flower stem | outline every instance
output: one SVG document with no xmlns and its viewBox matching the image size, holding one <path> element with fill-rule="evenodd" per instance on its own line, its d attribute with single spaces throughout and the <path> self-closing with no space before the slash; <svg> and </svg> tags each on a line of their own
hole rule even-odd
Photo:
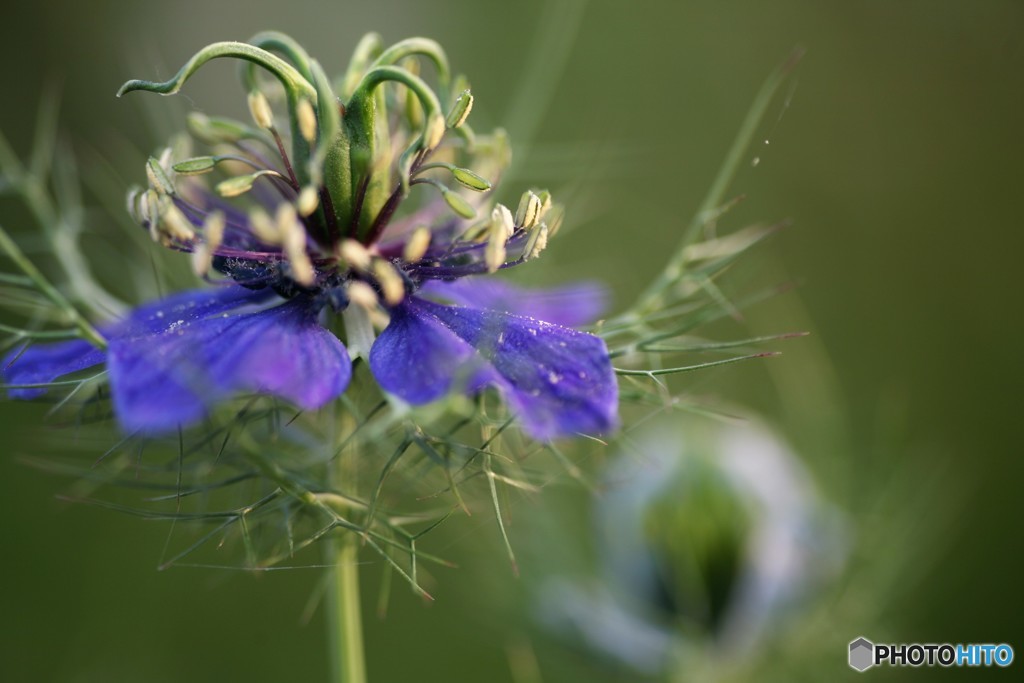
<svg viewBox="0 0 1024 683">
<path fill-rule="evenodd" d="M 330 658 L 332 683 L 365 683 L 366 678 L 360 598 L 358 552 L 360 543 L 358 534 L 351 530 L 339 528 L 326 544 L 327 581 L 326 608 L 328 623 L 328 645 Z"/>
</svg>

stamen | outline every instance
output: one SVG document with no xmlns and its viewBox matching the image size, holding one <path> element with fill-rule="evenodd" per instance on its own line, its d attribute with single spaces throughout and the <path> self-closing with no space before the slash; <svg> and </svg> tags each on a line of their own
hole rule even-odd
<svg viewBox="0 0 1024 683">
<path fill-rule="evenodd" d="M 531 232 L 523 252 L 524 261 L 535 258 L 547 247 L 549 235 L 549 229 L 546 224 L 541 223 Z"/>
<path fill-rule="evenodd" d="M 319 193 L 316 187 L 310 185 L 303 188 L 298 196 L 297 207 L 300 215 L 307 217 L 313 214 L 319 206 Z"/>
<path fill-rule="evenodd" d="M 518 207 L 515 221 L 516 225 L 525 229 L 531 228 L 538 222 L 541 208 L 541 201 L 539 197 L 530 190 L 523 194 Z"/>
<path fill-rule="evenodd" d="M 222 243 L 226 225 L 225 215 L 219 211 L 214 211 L 205 218 L 203 225 L 203 235 L 204 241 L 195 246 L 192 253 L 192 262 L 193 270 L 197 276 L 202 277 L 206 276 L 212 266 L 213 257 Z"/>
<path fill-rule="evenodd" d="M 158 232 L 159 216 L 157 202 L 158 196 L 155 190 L 149 189 L 140 197 L 139 204 L 139 209 L 141 214 L 145 217 L 151 238 L 155 241 L 160 241 Z"/>
<path fill-rule="evenodd" d="M 425 150 L 430 150 L 435 148 L 439 145 L 445 134 L 447 129 L 445 120 L 442 116 L 438 115 L 431 118 L 425 131 Z"/>
<path fill-rule="evenodd" d="M 263 243 L 269 245 L 278 245 L 282 243 L 283 237 L 277 224 L 270 218 L 266 212 L 258 208 L 251 211 L 249 215 L 249 222 L 252 228 L 253 234 Z"/>
<path fill-rule="evenodd" d="M 492 213 L 492 219 L 489 227 L 488 236 L 484 257 L 488 272 L 492 273 L 497 271 L 505 261 L 507 254 L 506 244 L 511 233 L 507 224 L 505 216 L 508 212 L 506 208 L 505 215 L 497 207 Z"/>
<path fill-rule="evenodd" d="M 147 160 L 146 171 L 149 185 L 160 194 L 165 195 L 174 195 L 174 187 L 160 162 L 155 157 L 151 157 Z"/>
<path fill-rule="evenodd" d="M 376 259 L 373 264 L 373 274 L 381 288 L 385 301 L 392 306 L 399 304 L 405 298 L 405 285 L 401 276 L 391 262 L 381 259 Z"/>
<path fill-rule="evenodd" d="M 403 259 L 409 263 L 414 263 L 420 261 L 426 253 L 430 245 L 431 239 L 431 232 L 427 226 L 421 226 L 414 231 L 406 243 L 403 252 Z"/>
<path fill-rule="evenodd" d="M 371 253 L 359 242 L 352 239 L 345 239 L 340 242 L 337 249 L 339 258 L 348 266 L 358 271 L 365 272 L 370 268 L 371 260 Z"/>
<path fill-rule="evenodd" d="M 248 104 L 251 116 L 258 127 L 269 130 L 274 129 L 273 112 L 270 103 L 266 96 L 260 90 L 252 90 L 248 96 Z"/>
<path fill-rule="evenodd" d="M 543 190 L 538 194 L 541 204 L 538 217 L 538 221 L 542 221 L 553 206 L 551 193 L 547 190 Z"/>
<path fill-rule="evenodd" d="M 226 227 L 226 219 L 224 214 L 220 211 L 214 211 L 206 216 L 203 226 L 203 233 L 205 242 L 214 253 L 222 243 Z"/>
<path fill-rule="evenodd" d="M 463 125 L 472 110 L 474 99 L 469 89 L 461 92 L 447 117 L 446 124 L 448 128 L 455 129 Z"/>
<path fill-rule="evenodd" d="M 291 276 L 294 280 L 307 287 L 312 286 L 316 280 L 316 273 L 309 255 L 306 250 L 307 244 L 307 237 L 305 229 L 299 221 L 294 208 L 291 204 L 283 203 L 278 206 L 277 215 L 277 226 L 282 236 L 283 248 L 292 268 Z"/>
<path fill-rule="evenodd" d="M 283 176 L 276 171 L 265 169 L 254 173 L 230 178 L 218 183 L 216 187 L 217 192 L 223 197 L 228 198 L 239 196 L 249 191 L 257 179 L 263 176 L 285 180 Z"/>
<path fill-rule="evenodd" d="M 296 106 L 296 114 L 298 121 L 300 132 L 304 139 L 311 144 L 316 141 L 317 129 L 317 123 L 316 114 L 312 104 L 306 99 L 301 99 Z"/>
<path fill-rule="evenodd" d="M 350 282 L 347 287 L 347 292 L 350 302 L 360 307 L 369 311 L 375 310 L 379 303 L 377 295 L 371 286 L 364 282 L 356 280 Z"/>
<path fill-rule="evenodd" d="M 170 199 L 164 199 L 161 203 L 160 209 L 161 215 L 161 219 L 159 232 L 165 235 L 172 240 L 183 242 L 190 242 L 195 239 L 195 232 L 189 222 L 181 212 L 173 203 Z"/>
<path fill-rule="evenodd" d="M 505 234 L 507 238 L 511 237 L 515 230 L 515 222 L 510 210 L 504 204 L 497 204 L 492 213 L 491 219 L 492 223 L 499 223 L 504 229 Z"/>
</svg>

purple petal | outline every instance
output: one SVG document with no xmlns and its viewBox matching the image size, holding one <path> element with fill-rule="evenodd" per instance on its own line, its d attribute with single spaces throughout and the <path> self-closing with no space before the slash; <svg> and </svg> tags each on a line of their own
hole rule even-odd
<svg viewBox="0 0 1024 683">
<path fill-rule="evenodd" d="M 566 327 L 578 327 L 594 323 L 607 308 L 608 293 L 606 288 L 598 282 L 588 281 L 546 289 L 527 289 L 490 277 L 468 277 L 453 281 L 429 280 L 422 285 L 419 292 L 433 298 L 441 299 L 457 305 L 483 309 L 491 309 L 538 319 Z"/>
<path fill-rule="evenodd" d="M 371 348 L 370 367 L 382 388 L 415 405 L 436 399 L 454 388 L 475 391 L 485 384 L 497 385 L 528 433 L 541 441 L 580 433 L 595 434 L 612 430 L 616 426 L 618 397 L 615 377 L 604 342 L 595 336 L 526 317 L 499 312 L 440 305 L 413 297 L 392 311 L 391 322 Z"/>
<path fill-rule="evenodd" d="M 232 285 L 209 289 L 185 291 L 141 306 L 132 310 L 126 319 L 102 326 L 101 330 L 107 338 L 160 333 L 198 320 L 241 308 L 247 305 L 260 304 L 276 296 L 270 289 L 252 290 L 239 286 Z"/>
<path fill-rule="evenodd" d="M 10 385 L 32 385 L 49 383 L 64 375 L 80 371 L 102 363 L 105 357 L 105 353 L 88 342 L 77 339 L 69 341 L 51 344 L 33 345 L 10 354 L 3 360 L 2 373 L 4 382 Z M 44 387 L 28 387 L 24 388 L 8 387 L 8 395 L 15 399 L 29 399 L 38 397 L 48 390 Z"/>
<path fill-rule="evenodd" d="M 412 299 L 393 310 L 389 324 L 372 346 L 369 361 L 372 372 L 380 385 L 386 390 L 413 404 L 422 404 L 441 398 L 455 386 L 473 391 L 491 377 L 487 376 L 485 365 L 471 346 L 457 337 L 436 317 L 422 313 Z"/>
<path fill-rule="evenodd" d="M 185 292 L 136 308 L 125 319 L 105 324 L 99 329 L 105 338 L 110 339 L 126 336 L 160 332 L 172 325 L 178 325 L 263 300 L 268 298 L 268 292 L 250 290 L 240 287 L 232 286 L 217 289 Z M 3 361 L 2 370 L 4 381 L 9 384 L 42 384 L 51 382 L 61 377 L 102 363 L 106 358 L 106 352 L 83 340 L 74 340 L 60 343 L 35 345 L 8 355 Z M 29 399 L 38 397 L 48 390 L 44 387 L 10 388 L 7 392 L 12 399 Z"/>
<path fill-rule="evenodd" d="M 165 432 L 203 417 L 212 404 L 237 392 L 250 391 L 277 395 L 309 411 L 320 407 L 343 392 L 351 378 L 351 363 L 343 344 L 317 322 L 318 309 L 303 299 L 295 299 L 279 306 L 256 312 L 180 318 L 161 331 L 111 339 L 108 362 L 115 411 L 122 426 L 128 431 Z"/>
</svg>

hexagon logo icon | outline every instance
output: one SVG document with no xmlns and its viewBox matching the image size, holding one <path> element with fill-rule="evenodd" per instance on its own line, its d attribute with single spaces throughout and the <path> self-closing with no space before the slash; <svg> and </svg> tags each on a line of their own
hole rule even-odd
<svg viewBox="0 0 1024 683">
<path fill-rule="evenodd" d="M 857 639 L 849 643 L 849 666 L 861 673 L 874 665 L 873 656 L 874 644 L 863 637 L 858 637 Z"/>
</svg>

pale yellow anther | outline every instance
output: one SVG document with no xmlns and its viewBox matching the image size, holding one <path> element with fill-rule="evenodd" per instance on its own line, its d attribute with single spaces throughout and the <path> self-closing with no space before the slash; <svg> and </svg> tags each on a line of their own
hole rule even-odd
<svg viewBox="0 0 1024 683">
<path fill-rule="evenodd" d="M 367 310 L 374 310 L 378 305 L 379 301 L 376 293 L 370 285 L 364 282 L 356 280 L 349 283 L 347 289 L 347 294 L 351 303 Z"/>
<path fill-rule="evenodd" d="M 212 265 L 213 254 L 208 245 L 204 243 L 200 243 L 194 247 L 191 256 L 191 263 L 194 274 L 199 277 L 204 277 L 209 271 Z"/>
<path fill-rule="evenodd" d="M 522 197 L 517 210 L 515 221 L 516 225 L 525 229 L 531 228 L 538 222 L 541 206 L 541 201 L 539 197 L 531 191 L 527 191 Z"/>
<path fill-rule="evenodd" d="M 194 273 L 200 277 L 205 276 L 211 268 L 214 255 L 222 243 L 226 226 L 226 221 L 223 213 L 216 211 L 209 214 L 204 220 L 202 233 L 203 241 L 195 245 L 192 254 L 192 265 Z"/>
<path fill-rule="evenodd" d="M 279 231 L 282 235 L 286 235 L 291 231 L 293 227 L 302 227 L 298 220 L 296 209 L 291 203 L 281 203 L 276 207 L 275 220 Z"/>
<path fill-rule="evenodd" d="M 319 204 L 319 194 L 316 187 L 312 186 L 306 186 L 300 192 L 297 202 L 297 207 L 300 215 L 305 217 L 313 214 L 316 210 Z"/>
<path fill-rule="evenodd" d="M 137 188 L 133 186 L 126 195 L 126 207 L 129 214 L 137 223 L 142 218 L 139 210 L 140 199 L 143 193 Z"/>
<path fill-rule="evenodd" d="M 203 234 L 205 243 L 209 248 L 211 252 L 215 252 L 222 244 L 226 226 L 226 220 L 224 214 L 219 211 L 213 211 L 205 218 L 203 226 Z"/>
<path fill-rule="evenodd" d="M 249 93 L 248 98 L 248 104 L 252 118 L 258 127 L 266 129 L 270 129 L 274 126 L 272 109 L 268 99 L 261 91 L 255 90 Z"/>
<path fill-rule="evenodd" d="M 515 222 L 510 210 L 505 205 L 499 204 L 492 210 L 491 219 L 492 224 L 497 224 L 501 226 L 504 231 L 506 238 L 511 237 L 515 229 Z"/>
<path fill-rule="evenodd" d="M 373 264 L 373 274 L 379 285 L 383 294 L 385 302 L 389 305 L 393 306 L 401 303 L 405 296 L 405 286 L 402 277 L 391 262 L 381 259 L 376 259 Z"/>
<path fill-rule="evenodd" d="M 553 206 L 552 197 L 549 191 L 544 190 L 539 194 L 540 206 L 538 218 L 538 222 L 544 219 Z"/>
<path fill-rule="evenodd" d="M 528 260 L 535 258 L 546 248 L 549 236 L 549 229 L 547 225 L 542 223 L 533 230 L 527 242 L 524 252 L 525 259 Z"/>
<path fill-rule="evenodd" d="M 155 190 L 149 189 L 142 194 L 139 201 L 139 211 L 144 220 L 148 223 L 148 227 L 151 238 L 155 241 L 159 241 L 158 224 L 159 226 L 158 200 L 158 196 Z"/>
<path fill-rule="evenodd" d="M 422 226 L 414 231 L 406 243 L 403 252 L 403 257 L 406 262 L 413 263 L 420 261 L 426 253 L 430 245 L 431 239 L 431 233 L 428 227 Z"/>
<path fill-rule="evenodd" d="M 249 222 L 252 228 L 253 234 L 263 243 L 269 245 L 276 245 L 281 244 L 283 238 L 277 225 L 264 210 L 258 208 L 251 211 L 249 215 Z"/>
<path fill-rule="evenodd" d="M 195 232 L 192 226 L 178 208 L 168 199 L 160 206 L 161 214 L 160 226 L 159 231 L 163 233 L 170 239 L 182 242 L 191 242 L 195 237 Z"/>
<path fill-rule="evenodd" d="M 487 270 L 492 273 L 497 271 L 505 262 L 507 254 L 506 245 L 508 235 L 503 221 L 498 220 L 491 223 L 484 255 Z"/>
<path fill-rule="evenodd" d="M 428 123 L 425 133 L 425 138 L 424 142 L 427 149 L 432 149 L 437 147 L 440 143 L 446 131 L 446 125 L 445 120 L 441 115 L 432 116 Z"/>
<path fill-rule="evenodd" d="M 360 271 L 365 272 L 370 268 L 371 260 L 371 254 L 362 244 L 355 240 L 349 239 L 345 239 L 338 245 L 338 256 L 350 267 Z"/>
<path fill-rule="evenodd" d="M 317 122 L 316 113 L 311 102 L 306 99 L 301 99 L 296 106 L 296 113 L 300 132 L 302 136 L 307 142 L 311 143 L 315 142 L 317 133 Z"/>
<path fill-rule="evenodd" d="M 160 194 L 174 195 L 174 187 L 163 165 L 155 158 L 151 157 L 147 162 L 146 167 L 147 178 L 150 186 Z"/>
<path fill-rule="evenodd" d="M 291 275 L 294 280 L 305 286 L 311 286 L 315 283 L 316 273 L 309 255 L 306 250 L 307 244 L 307 237 L 304 227 L 298 222 L 294 209 L 290 204 L 285 204 L 286 210 L 278 209 L 278 227 L 281 231 L 282 237 L 282 245 L 292 269 Z"/>
<path fill-rule="evenodd" d="M 549 229 L 549 237 L 551 238 L 555 237 L 563 223 L 565 215 L 564 207 L 560 205 L 554 205 L 550 212 L 550 218 L 547 222 Z"/>
</svg>

